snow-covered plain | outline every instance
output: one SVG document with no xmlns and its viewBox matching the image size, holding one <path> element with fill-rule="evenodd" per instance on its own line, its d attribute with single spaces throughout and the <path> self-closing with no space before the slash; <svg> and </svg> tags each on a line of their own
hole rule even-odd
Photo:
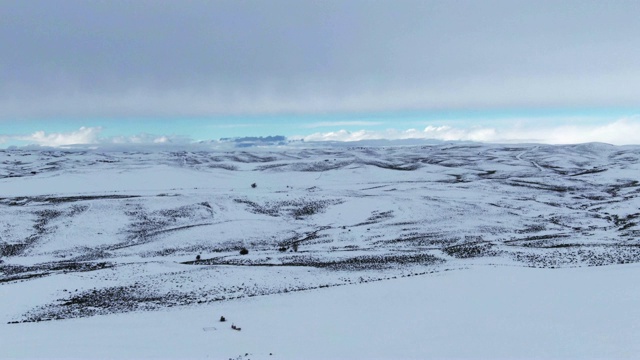
<svg viewBox="0 0 640 360">
<path fill-rule="evenodd" d="M 88 150 L 0 150 L 0 347 L 3 357 L 63 357 L 358 358 L 586 358 L 636 358 L 640 353 L 639 302 L 640 224 L 640 147 L 588 144 L 567 146 L 444 144 L 416 146 L 326 146 L 217 151 L 123 152 Z M 229 329 L 231 321 L 242 327 L 242 332 Z M 226 324 L 217 321 L 222 314 L 230 320 Z"/>
</svg>

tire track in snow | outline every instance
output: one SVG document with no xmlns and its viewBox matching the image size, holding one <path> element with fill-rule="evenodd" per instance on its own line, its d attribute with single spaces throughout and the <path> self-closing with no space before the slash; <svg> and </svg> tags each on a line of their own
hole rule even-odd
<svg viewBox="0 0 640 360">
<path fill-rule="evenodd" d="M 525 154 L 538 149 L 539 147 L 540 146 L 535 146 L 534 148 L 527 150 L 524 151 L 515 156 L 515 157 L 518 161 L 529 162 L 536 167 L 539 171 L 544 172 L 544 168 L 542 167 L 536 162 L 532 160 L 528 160 L 522 159 L 522 156 L 525 155 Z"/>
</svg>

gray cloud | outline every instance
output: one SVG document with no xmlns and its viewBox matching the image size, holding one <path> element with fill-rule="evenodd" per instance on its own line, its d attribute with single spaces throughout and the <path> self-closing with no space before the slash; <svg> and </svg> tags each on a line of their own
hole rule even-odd
<svg viewBox="0 0 640 360">
<path fill-rule="evenodd" d="M 639 1 L 495 1 L 181 1 L 156 1 L 4 0 L 0 9 L 0 44 L 0 117 L 114 115 L 199 115 L 233 113 L 343 111 L 412 108 L 530 106 L 612 106 L 637 105 L 640 101 L 640 42 Z"/>
</svg>

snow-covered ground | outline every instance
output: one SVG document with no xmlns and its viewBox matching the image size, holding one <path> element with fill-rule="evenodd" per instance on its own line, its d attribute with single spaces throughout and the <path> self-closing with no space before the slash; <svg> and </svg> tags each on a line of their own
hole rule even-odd
<svg viewBox="0 0 640 360">
<path fill-rule="evenodd" d="M 139 312 L 51 322 L 0 325 L 3 358 L 134 358 L 293 359 L 402 359 L 447 358 L 610 359 L 621 358 L 636 359 L 640 353 L 640 292 L 636 285 L 640 280 L 640 266 L 634 264 L 603 267 L 557 269 L 475 266 L 469 269 L 415 277 L 282 295 L 275 295 L 153 312 Z M 231 323 L 241 327 L 241 331 L 231 330 Z M 217 320 L 224 315 L 228 321 L 222 324 Z"/>
<path fill-rule="evenodd" d="M 593 144 L 566 146 L 454 144 L 443 143 L 417 146 L 306 146 L 243 150 L 185 151 L 0 150 L 0 302 L 0 349 L 12 357 L 90 357 L 396 358 L 455 357 L 496 358 L 636 357 L 640 350 L 632 340 L 638 338 L 637 284 L 640 259 L 640 147 Z M 237 332 L 216 321 L 222 314 L 243 329 Z"/>
</svg>

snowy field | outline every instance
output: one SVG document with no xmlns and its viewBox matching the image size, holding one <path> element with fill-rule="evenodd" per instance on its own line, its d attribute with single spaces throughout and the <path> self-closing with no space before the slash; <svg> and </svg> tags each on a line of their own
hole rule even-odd
<svg viewBox="0 0 640 360">
<path fill-rule="evenodd" d="M 533 269 L 513 267 L 476 267 L 463 271 L 453 271 L 433 276 L 423 276 L 283 295 L 276 295 L 154 312 L 141 312 L 32 324 L 0 325 L 4 356 L 22 358 L 113 358 L 142 358 L 285 359 L 468 358 L 591 359 L 636 358 L 640 352 L 640 307 L 640 292 L 635 285 L 640 281 L 640 267 L 634 264 L 608 267 L 561 269 Z M 228 323 L 217 322 L 222 314 L 242 328 L 240 332 L 231 330 Z"/>
<path fill-rule="evenodd" d="M 0 150 L 0 346 L 2 357 L 45 358 L 93 357 L 248 358 L 638 358 L 640 334 L 640 292 L 635 285 L 640 279 L 640 147 L 591 144 L 568 146 L 449 144 L 442 143 L 418 146 L 327 146 L 205 151 L 136 151 L 62 150 L 48 151 Z M 243 330 L 231 330 L 232 322 Z"/>
</svg>

